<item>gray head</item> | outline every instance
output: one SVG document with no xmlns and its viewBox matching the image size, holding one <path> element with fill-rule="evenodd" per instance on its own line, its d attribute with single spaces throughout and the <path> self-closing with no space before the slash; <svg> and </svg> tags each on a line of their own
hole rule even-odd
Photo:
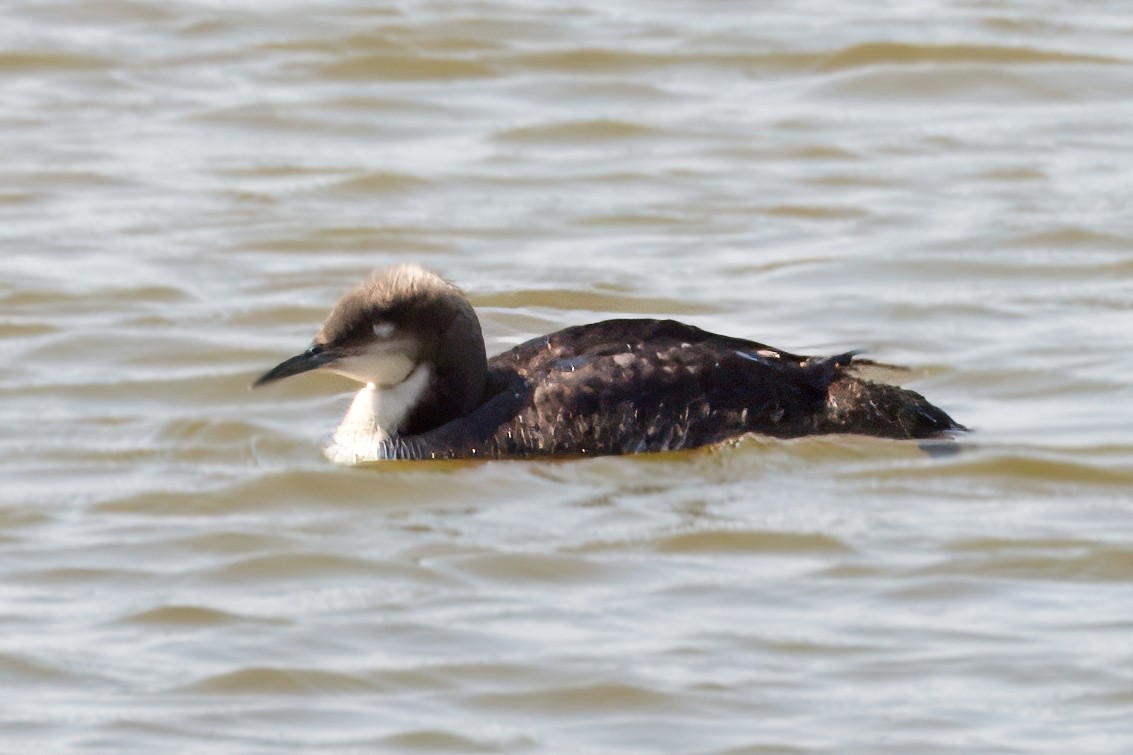
<svg viewBox="0 0 1133 755">
<path fill-rule="evenodd" d="M 308 350 L 283 362 L 256 380 L 256 386 L 315 369 L 325 369 L 374 386 L 379 390 L 393 388 L 407 379 L 420 365 L 428 365 L 433 379 L 412 413 L 404 430 L 411 433 L 424 431 L 472 411 L 482 400 L 487 378 L 485 347 L 478 318 L 460 288 L 418 265 L 403 264 L 375 271 L 369 278 L 345 293 L 337 302 Z"/>
</svg>

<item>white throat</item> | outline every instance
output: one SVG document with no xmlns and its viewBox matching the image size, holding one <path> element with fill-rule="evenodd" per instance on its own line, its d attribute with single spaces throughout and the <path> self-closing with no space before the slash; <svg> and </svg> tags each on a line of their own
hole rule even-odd
<svg viewBox="0 0 1133 755">
<path fill-rule="evenodd" d="M 371 382 L 359 391 L 334 435 L 333 444 L 325 450 L 328 458 L 337 463 L 353 464 L 383 459 L 381 446 L 383 442 L 395 436 L 425 391 L 432 376 L 430 365 L 420 364 L 403 381 L 389 388 L 378 388 Z"/>
</svg>

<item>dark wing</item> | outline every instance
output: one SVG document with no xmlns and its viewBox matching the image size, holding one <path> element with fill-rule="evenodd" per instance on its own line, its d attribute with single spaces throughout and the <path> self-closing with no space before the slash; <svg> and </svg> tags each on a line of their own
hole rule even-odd
<svg viewBox="0 0 1133 755">
<path fill-rule="evenodd" d="M 732 349 L 746 351 L 753 354 L 761 351 L 776 354 L 785 359 L 799 363 L 804 362 L 806 357 L 791 354 L 757 342 L 715 334 L 674 320 L 630 319 L 616 319 L 568 328 L 530 340 L 489 360 L 489 369 L 514 371 L 522 375 L 538 373 L 566 360 L 591 358 L 628 352 L 640 353 L 647 349 L 660 349 L 678 345 L 694 346 L 710 343 L 723 350 Z"/>
<path fill-rule="evenodd" d="M 488 455 L 553 455 L 612 454 L 689 448 L 713 443 L 748 432 L 790 437 L 815 431 L 830 382 L 848 356 L 838 360 L 814 360 L 780 351 L 759 343 L 717 335 L 673 321 L 615 320 L 560 331 L 524 344 L 489 361 L 494 383 L 511 385 L 497 395 L 492 410 L 506 403 L 517 412 L 481 442 Z M 498 412 L 482 425 L 488 414 L 478 411 L 467 419 L 482 427 L 500 420 Z"/>
<path fill-rule="evenodd" d="M 925 437 L 959 426 L 917 394 L 897 387 L 864 382 L 849 374 L 853 352 L 825 358 L 798 356 L 756 342 L 716 335 L 675 321 L 614 320 L 566 329 L 528 342 L 489 360 L 489 397 L 473 413 L 423 434 L 391 439 L 391 458 L 455 458 L 617 454 L 690 448 L 716 443 L 748 432 L 787 438 L 826 432 L 849 432 L 900 438 Z"/>
</svg>

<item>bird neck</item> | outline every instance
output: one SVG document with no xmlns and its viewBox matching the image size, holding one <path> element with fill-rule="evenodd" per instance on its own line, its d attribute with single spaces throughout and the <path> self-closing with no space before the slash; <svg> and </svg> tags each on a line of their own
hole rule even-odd
<svg viewBox="0 0 1133 755">
<path fill-rule="evenodd" d="M 371 383 L 362 388 L 355 397 L 334 435 L 333 443 L 326 451 L 328 457 L 339 463 L 357 463 L 385 458 L 382 451 L 383 443 L 396 436 L 427 390 L 432 376 L 432 370 L 428 364 L 421 364 L 415 368 L 405 380 L 392 387 L 380 388 Z"/>
</svg>

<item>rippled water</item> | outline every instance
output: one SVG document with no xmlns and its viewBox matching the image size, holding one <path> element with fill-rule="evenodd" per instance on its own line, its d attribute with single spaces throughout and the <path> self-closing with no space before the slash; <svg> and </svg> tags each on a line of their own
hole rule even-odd
<svg viewBox="0 0 1133 755">
<path fill-rule="evenodd" d="M 1133 747 L 1133 443 L 1129 435 L 1133 355 L 1133 74 L 1129 9 L 1120 2 L 564 2 L 259 3 L 99 1 L 11 4 L 0 31 L 0 751 L 225 751 L 730 752 L 1125 751 Z M 349 400 L 347 383 L 316 375 L 250 394 L 255 375 L 305 346 L 334 298 L 373 267 L 407 259 L 435 267 L 471 292 L 493 352 L 550 329 L 620 314 L 670 316 L 803 352 L 869 348 L 872 357 L 912 365 L 907 382 L 975 429 L 955 455 L 931 458 L 913 445 L 855 438 L 743 442 L 717 451 L 558 463 L 329 465 L 319 451 Z"/>
</svg>

